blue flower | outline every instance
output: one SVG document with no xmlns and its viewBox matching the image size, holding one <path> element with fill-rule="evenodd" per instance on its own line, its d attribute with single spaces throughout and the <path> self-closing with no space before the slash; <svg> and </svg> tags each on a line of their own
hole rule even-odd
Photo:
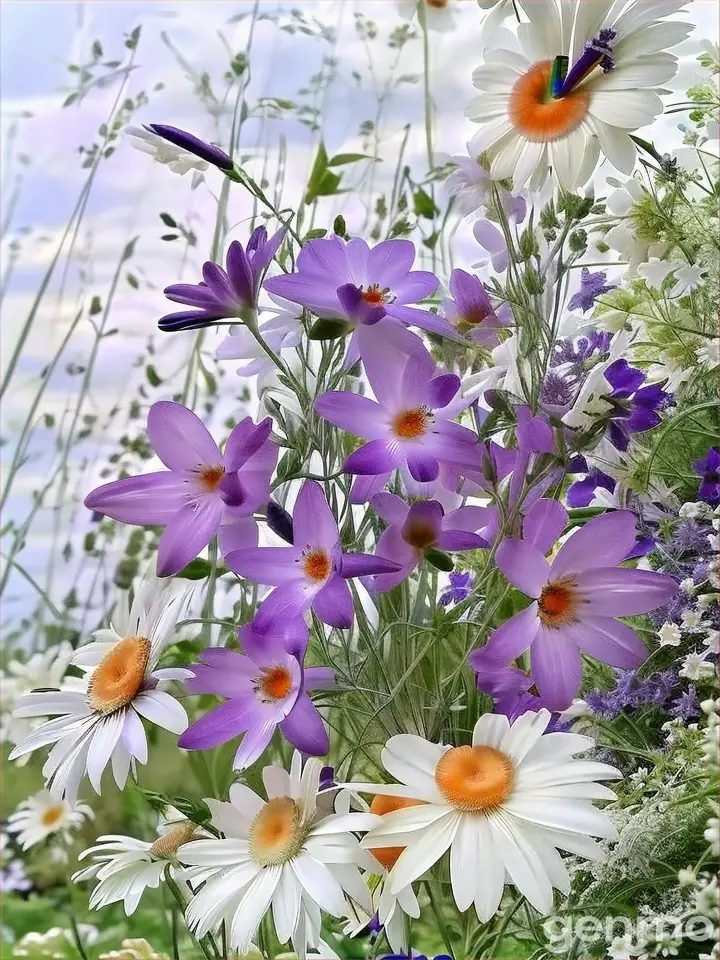
<svg viewBox="0 0 720 960">
<path fill-rule="evenodd" d="M 597 297 L 617 288 L 616 284 L 606 284 L 607 274 L 603 270 L 593 274 L 584 266 L 581 272 L 581 286 L 579 291 L 573 295 L 568 304 L 568 310 L 581 309 L 584 313 L 594 308 Z"/>
</svg>

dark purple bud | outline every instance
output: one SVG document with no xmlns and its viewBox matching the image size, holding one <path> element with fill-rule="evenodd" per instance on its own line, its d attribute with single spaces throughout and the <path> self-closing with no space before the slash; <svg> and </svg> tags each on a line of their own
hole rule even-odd
<svg viewBox="0 0 720 960">
<path fill-rule="evenodd" d="M 270 529 L 287 542 L 291 544 L 294 544 L 293 531 L 293 520 L 291 515 L 279 504 L 275 501 L 271 499 L 268 503 L 266 512 L 267 522 Z"/>
<path fill-rule="evenodd" d="M 177 146 L 195 155 L 224 171 L 231 171 L 235 168 L 232 158 L 218 147 L 202 140 L 187 132 L 173 126 L 162 124 L 148 124 L 147 129 Z"/>
</svg>

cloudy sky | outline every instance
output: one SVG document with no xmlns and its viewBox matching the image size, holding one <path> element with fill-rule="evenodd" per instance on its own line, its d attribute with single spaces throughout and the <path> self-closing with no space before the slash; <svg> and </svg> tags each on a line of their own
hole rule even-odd
<svg viewBox="0 0 720 960">
<path fill-rule="evenodd" d="M 25 0 L 1 4 L 0 81 L 3 138 L 2 365 L 7 363 L 87 177 L 79 148 L 90 148 L 119 95 L 134 98 L 144 90 L 150 102 L 136 113 L 135 122 L 168 122 L 214 140 L 227 139 L 232 104 L 224 101 L 229 57 L 247 48 L 255 4 L 244 2 L 40 2 Z M 114 155 L 99 167 L 70 258 L 62 257 L 39 308 L 1 412 L 5 467 L 40 383 L 39 374 L 53 358 L 79 313 L 98 295 L 104 303 L 121 253 L 130 239 L 138 237 L 134 258 L 123 266 L 107 327 L 120 333 L 101 342 L 82 412 L 104 418 L 114 405 L 127 407 L 144 375 L 136 363 L 165 305 L 161 289 L 169 283 L 195 280 L 210 248 L 221 176 L 213 170 L 194 192 L 189 177 L 179 178 L 120 141 Z M 392 29 L 405 22 L 413 4 L 391 0 L 320 0 L 299 4 L 311 34 L 321 33 L 315 20 L 335 31 L 333 42 L 300 31 L 289 6 L 259 2 L 250 51 L 251 79 L 245 96 L 251 115 L 241 129 L 240 150 L 253 174 L 273 182 L 283 154 L 282 204 L 291 208 L 302 195 L 318 137 L 292 115 L 268 122 L 252 116 L 259 98 L 282 98 L 317 107 L 329 153 L 363 151 L 360 123 L 377 118 L 378 94 L 385 96 L 380 122 L 382 162 L 373 169 L 375 195 L 391 184 L 406 125 L 411 125 L 404 158 L 419 178 L 426 169 L 421 40 L 409 42 L 399 58 L 387 42 Z M 473 0 L 451 0 L 453 30 L 431 33 L 431 89 L 435 112 L 434 148 L 438 157 L 461 152 L 474 129 L 462 113 L 473 92 L 470 74 L 481 58 L 483 13 Z M 37 412 L 54 416 L 61 429 L 39 425 L 33 430 L 28 459 L 14 485 L 4 520 L 24 521 L 37 491 L 59 465 L 58 446 L 71 423 L 82 378 L 66 366 L 86 364 L 95 338 L 85 314 L 75 328 Z M 47 582 L 48 553 L 58 527 L 81 537 L 88 519 L 76 500 L 96 482 L 106 457 L 115 450 L 119 429 L 100 432 L 73 451 L 67 485 L 53 487 L 33 522 L 19 561 L 44 586 Z M 61 106 L 78 82 L 68 65 L 88 63 L 94 40 L 102 45 L 102 61 L 125 59 L 124 36 L 140 24 L 143 28 L 134 69 L 128 76 L 97 84 L 70 106 Z M 369 209 L 369 168 L 366 163 L 346 173 L 356 189 L 320 204 L 316 225 L 329 226 L 340 211 L 353 231 L 361 229 Z M 716 39 L 714 0 L 695 0 L 687 17 L 700 25 L 693 38 L 676 51 L 683 57 L 676 89 L 682 90 L 694 79 L 699 39 Z M 153 399 L 171 395 L 181 380 L 191 338 L 160 336 L 154 363 L 166 382 Z M 228 239 L 246 237 L 254 208 L 239 188 L 230 197 Z M 162 241 L 161 211 L 187 223 L 197 235 L 197 247 Z M 19 575 L 14 575 L 3 613 L 10 620 L 29 607 L 34 589 Z M 79 575 L 76 564 L 57 564 L 48 585 L 57 600 Z M 453 255 L 467 265 L 477 257 L 469 224 L 461 225 Z M 195 79 L 205 72 L 219 105 L 212 115 L 196 94 Z M 363 12 L 377 21 L 377 35 L 361 42 L 355 30 L 355 13 Z M 680 141 L 675 118 L 666 118 L 656 140 L 665 150 Z M 314 94 L 312 78 L 323 70 L 333 76 Z M 226 382 L 229 402 L 240 387 L 229 368 Z M 112 69 L 95 67 L 98 80 Z"/>
</svg>

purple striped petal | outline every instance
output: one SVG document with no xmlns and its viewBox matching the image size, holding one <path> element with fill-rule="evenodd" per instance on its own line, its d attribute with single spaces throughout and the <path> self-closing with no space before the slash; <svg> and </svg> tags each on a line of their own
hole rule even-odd
<svg viewBox="0 0 720 960">
<path fill-rule="evenodd" d="M 200 663 L 191 665 L 194 678 L 186 681 L 186 689 L 192 694 L 212 694 L 232 699 L 244 697 L 253 698 L 253 678 L 257 676 L 258 668 L 249 658 L 232 651 L 228 651 L 236 659 L 237 663 L 223 663 L 220 667 L 207 665 Z"/>
<path fill-rule="evenodd" d="M 410 509 L 409 505 L 398 496 L 388 493 L 383 492 L 375 495 L 371 501 L 371 505 L 378 515 L 389 524 L 396 525 L 401 527 L 404 523 Z"/>
<path fill-rule="evenodd" d="M 561 547 L 552 563 L 551 574 L 552 578 L 558 578 L 582 571 L 599 567 L 611 567 L 621 562 L 635 543 L 636 523 L 634 515 L 628 510 L 619 510 L 592 518 L 567 540 Z"/>
<path fill-rule="evenodd" d="M 183 330 L 195 330 L 205 328 L 224 318 L 224 311 L 217 309 L 211 310 L 200 310 L 182 311 L 164 315 L 158 322 L 159 329 L 164 332 L 171 332 Z"/>
<path fill-rule="evenodd" d="M 391 573 L 398 570 L 398 563 L 383 556 L 352 553 L 343 553 L 339 573 L 341 577 L 345 579 Z"/>
<path fill-rule="evenodd" d="M 255 724 L 247 732 L 235 755 L 233 762 L 234 769 L 244 770 L 259 758 L 270 742 L 278 724 L 278 719 L 274 712 L 278 710 L 274 708 L 267 704 Z"/>
<path fill-rule="evenodd" d="M 461 385 L 460 378 L 453 374 L 444 374 L 430 380 L 428 386 L 427 401 L 432 410 L 443 408 L 453 399 L 460 389 Z"/>
<path fill-rule="evenodd" d="M 537 687 L 548 708 L 553 711 L 562 711 L 568 707 L 577 694 L 582 678 L 582 662 L 577 643 L 566 629 L 548 629 L 540 625 L 531 647 L 531 671 Z"/>
<path fill-rule="evenodd" d="M 526 608 L 513 616 L 494 631 L 485 646 L 472 653 L 468 659 L 472 667 L 480 673 L 482 663 L 487 662 L 496 664 L 508 664 L 527 650 L 533 642 L 540 624 L 537 603 L 533 602 Z"/>
<path fill-rule="evenodd" d="M 235 293 L 223 268 L 211 261 L 207 261 L 203 264 L 202 271 L 204 281 L 217 298 L 219 304 L 225 307 L 228 312 L 228 316 L 233 316 L 236 312 L 239 305 Z"/>
<path fill-rule="evenodd" d="M 437 459 L 429 453 L 417 451 L 408 453 L 406 459 L 408 469 L 413 479 L 419 482 L 430 482 L 436 480 L 439 474 L 439 463 Z"/>
<path fill-rule="evenodd" d="M 587 570 L 576 577 L 577 588 L 583 604 L 583 612 L 604 617 L 632 616 L 645 613 L 665 605 L 679 590 L 678 584 L 672 577 L 651 571 L 626 568 L 607 567 Z"/>
<path fill-rule="evenodd" d="M 347 432 L 371 440 L 387 436 L 388 413 L 376 402 L 358 394 L 345 391 L 331 391 L 318 398 L 315 402 L 315 411 L 334 425 Z"/>
<path fill-rule="evenodd" d="M 224 743 L 247 730 L 254 721 L 257 713 L 257 702 L 253 699 L 238 699 L 230 700 L 211 711 L 193 724 L 179 737 L 178 744 L 182 749 L 199 750 L 211 749 Z"/>
<path fill-rule="evenodd" d="M 296 499 L 293 515 L 294 544 L 302 549 L 308 546 L 321 547 L 331 553 L 338 544 L 339 536 L 337 522 L 328 504 L 321 486 L 315 480 L 305 480 Z"/>
<path fill-rule="evenodd" d="M 509 539 L 502 542 L 497 550 L 496 561 L 497 565 L 509 581 L 521 591 L 531 597 L 538 598 L 543 588 L 548 581 L 549 565 L 541 552 L 523 540 Z"/>
<path fill-rule="evenodd" d="M 170 301 L 181 303 L 211 311 L 217 306 L 217 301 L 215 296 L 204 283 L 194 284 L 187 284 L 183 283 L 170 285 L 164 289 L 163 293 Z"/>
<path fill-rule="evenodd" d="M 558 501 L 550 499 L 540 499 L 529 508 L 523 520 L 523 540 L 538 550 L 544 555 L 548 553 L 566 526 L 568 517 L 567 512 Z"/>
<path fill-rule="evenodd" d="M 232 292 L 236 301 L 249 307 L 255 306 L 254 276 L 248 258 L 239 241 L 233 241 L 229 246 L 226 258 L 227 275 Z"/>
<path fill-rule="evenodd" d="M 287 653 L 302 662 L 307 648 L 309 637 L 308 627 L 303 618 L 299 616 L 286 618 L 272 624 L 259 627 L 256 621 L 242 627 L 238 634 L 240 644 L 244 651 L 258 664 L 264 664 L 282 657 Z"/>
<path fill-rule="evenodd" d="M 396 286 L 406 278 L 412 267 L 415 257 L 415 246 L 410 240 L 394 239 L 381 242 L 375 245 L 369 252 L 367 260 L 367 274 L 372 283 L 378 283 L 382 288 L 389 287 L 397 294 Z M 433 278 L 437 287 L 437 279 Z"/>
<path fill-rule="evenodd" d="M 485 548 L 489 545 L 482 537 L 474 533 L 457 530 L 448 530 L 440 534 L 435 544 L 439 549 L 449 551 L 460 551 Z"/>
<path fill-rule="evenodd" d="M 284 737 L 301 752 L 313 756 L 325 756 L 329 751 L 329 737 L 319 712 L 307 695 L 303 693 L 298 698 L 292 710 L 280 724 L 280 729 Z"/>
<path fill-rule="evenodd" d="M 374 439 L 364 445 L 350 455 L 345 461 L 343 469 L 346 473 L 368 475 L 386 474 L 395 469 L 402 462 L 402 453 L 397 445 L 390 449 L 386 440 L 382 439 Z"/>
<path fill-rule="evenodd" d="M 225 464 L 228 470 L 237 471 L 252 457 L 256 454 L 268 439 L 272 429 L 272 420 L 269 416 L 256 425 L 250 416 L 236 425 L 228 439 L 224 455 Z"/>
<path fill-rule="evenodd" d="M 403 539 L 400 528 L 396 526 L 392 526 L 383 532 L 377 544 L 377 554 L 388 562 L 394 563 L 395 572 L 379 574 L 365 583 L 368 589 L 378 593 L 382 593 L 390 590 L 403 581 L 417 566 L 419 559 L 418 553 Z"/>
<path fill-rule="evenodd" d="M 355 477 L 350 491 L 349 500 L 350 504 L 362 504 L 371 500 L 376 493 L 382 491 L 389 481 L 391 477 L 390 473 L 367 476 L 359 475 Z"/>
<path fill-rule="evenodd" d="M 581 622 L 575 625 L 573 633 L 581 650 L 596 659 L 622 669 L 635 669 L 646 659 L 648 652 L 644 643 L 630 627 L 609 617 L 589 616 L 585 613 Z"/>
<path fill-rule="evenodd" d="M 148 438 L 154 451 L 166 466 L 173 470 L 192 470 L 202 466 L 222 464 L 223 460 L 217 445 L 203 423 L 191 410 L 179 403 L 168 401 L 158 401 L 149 409 L 147 425 Z"/>
<path fill-rule="evenodd" d="M 299 562 L 302 552 L 295 547 L 259 547 L 229 552 L 225 557 L 228 567 L 236 573 L 251 581 L 271 586 L 292 582 L 304 578 Z"/>
<path fill-rule="evenodd" d="M 206 497 L 183 505 L 168 524 L 159 541 L 157 563 L 157 576 L 162 577 L 174 575 L 199 554 L 208 544 L 220 525 L 224 509 L 222 501 L 214 497 Z"/>
<path fill-rule="evenodd" d="M 312 608 L 316 616 L 325 623 L 337 628 L 346 629 L 352 627 L 353 617 L 353 602 L 349 587 L 341 576 L 334 574 L 327 581 L 314 597 Z"/>
<path fill-rule="evenodd" d="M 183 477 L 171 471 L 159 471 L 150 474 L 118 480 L 102 485 L 91 492 L 85 499 L 84 503 L 87 508 L 107 516 L 119 522 L 141 525 L 166 525 L 189 499 L 187 482 Z"/>
</svg>

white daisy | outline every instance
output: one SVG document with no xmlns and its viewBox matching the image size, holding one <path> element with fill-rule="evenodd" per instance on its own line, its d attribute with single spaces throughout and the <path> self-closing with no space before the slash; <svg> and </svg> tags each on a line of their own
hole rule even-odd
<svg viewBox="0 0 720 960">
<path fill-rule="evenodd" d="M 123 134 L 134 148 L 151 156 L 157 162 L 167 166 L 171 172 L 183 175 L 191 170 L 203 172 L 209 168 L 209 162 L 179 147 L 148 129 L 137 126 L 128 126 L 123 129 Z"/>
<path fill-rule="evenodd" d="M 261 776 L 269 799 L 265 802 L 247 786 L 236 782 L 230 789 L 230 803 L 207 799 L 214 825 L 225 835 L 225 839 L 197 840 L 180 848 L 177 859 L 188 866 L 205 868 L 193 875 L 193 882 L 207 881 L 186 908 L 186 923 L 198 938 L 217 929 L 225 921 L 231 946 L 241 953 L 247 950 L 264 916 L 271 908 L 275 930 L 281 944 L 291 940 L 297 953 L 319 948 L 321 909 L 338 918 L 347 914 L 346 895 L 358 902 L 363 909 L 371 911 L 370 896 L 357 868 L 361 852 L 354 832 L 367 830 L 379 822 L 376 816 L 365 813 L 333 813 L 332 791 L 317 792 L 323 762 L 313 757 L 303 765 L 299 752 L 294 752 L 290 773 L 278 766 L 265 767 Z"/>
<path fill-rule="evenodd" d="M 603 849 L 590 837 L 614 838 L 617 832 L 607 817 L 592 806 L 593 799 L 614 799 L 613 792 L 594 780 L 621 777 L 620 771 L 603 763 L 574 759 L 574 755 L 593 747 L 593 740 L 573 733 L 543 733 L 551 719 L 548 710 L 525 713 L 511 724 L 503 715 L 485 714 L 476 723 L 471 745 L 456 747 L 431 743 L 418 736 L 408 734 L 391 737 L 382 753 L 383 764 L 400 784 L 353 784 L 345 786 L 364 791 L 425 801 L 419 805 L 389 813 L 361 842 L 364 848 L 407 847 L 389 872 L 388 883 L 395 894 L 429 870 L 450 849 L 450 881 L 458 910 L 465 911 L 474 903 L 478 918 L 484 923 L 497 912 L 507 876 L 538 911 L 547 916 L 553 906 L 553 886 L 567 893 L 571 879 L 557 848 L 591 859 L 602 859 Z"/>
<path fill-rule="evenodd" d="M 532 178 L 541 183 L 551 165 L 560 184 L 569 190 L 588 181 L 602 152 L 617 169 L 630 174 L 636 161 L 636 147 L 629 133 L 651 122 L 663 109 L 655 88 L 671 79 L 677 71 L 677 58 L 665 51 L 688 37 L 693 25 L 662 19 L 683 7 L 684 0 L 655 3 L 602 0 L 526 0 L 520 4 L 528 19 L 517 26 L 517 50 L 493 48 L 485 51 L 485 61 L 473 74 L 473 84 L 482 92 L 467 108 L 467 117 L 484 125 L 473 141 L 474 153 L 490 152 L 492 176 L 498 179 L 513 177 L 515 190 Z"/>
<path fill-rule="evenodd" d="M 173 877 L 182 876 L 183 870 L 177 868 L 176 854 L 179 848 L 196 836 L 209 835 L 179 813 L 175 808 L 169 807 L 165 816 L 160 817 L 156 839 L 152 843 L 121 835 L 107 835 L 99 837 L 97 844 L 79 854 L 79 861 L 92 855 L 93 863 L 71 876 L 75 884 L 94 877 L 99 880 L 90 897 L 89 903 L 90 909 L 100 909 L 112 903 L 123 901 L 126 916 L 133 915 L 146 888 L 158 888 L 168 866 Z"/>
<path fill-rule="evenodd" d="M 86 772 L 95 791 L 100 795 L 100 780 L 107 765 L 111 760 L 114 779 L 120 789 L 124 788 L 132 761 L 147 762 L 147 741 L 141 717 L 177 734 L 184 731 L 188 722 L 184 708 L 171 696 L 159 688 L 160 681 L 188 679 L 192 672 L 179 668 L 155 670 L 162 652 L 171 641 L 178 619 L 184 612 L 189 592 L 187 588 L 150 577 L 140 583 L 130 609 L 125 595 L 121 596 L 114 618 L 114 626 L 95 632 L 93 641 L 79 648 L 73 656 L 72 663 L 87 671 L 81 689 L 31 693 L 19 702 L 13 715 L 19 718 L 54 716 L 23 739 L 10 754 L 10 760 L 24 756 L 41 747 L 55 743 L 42 770 L 53 797 L 75 803 L 80 783 Z"/>
<path fill-rule="evenodd" d="M 8 818 L 8 832 L 16 834 L 17 843 L 25 850 L 45 840 L 54 833 L 65 843 L 71 842 L 73 832 L 78 830 L 86 820 L 94 818 L 94 812 L 86 803 L 79 803 L 72 806 L 65 801 L 59 801 L 44 790 L 21 802 L 14 813 Z"/>
</svg>

